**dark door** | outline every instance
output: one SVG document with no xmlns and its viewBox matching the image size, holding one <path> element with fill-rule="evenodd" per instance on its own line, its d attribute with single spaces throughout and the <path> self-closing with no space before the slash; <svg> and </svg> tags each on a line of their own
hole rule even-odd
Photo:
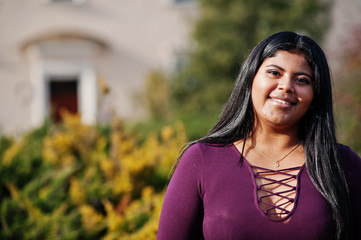
<svg viewBox="0 0 361 240">
<path fill-rule="evenodd" d="M 66 80 L 62 80 L 56 79 L 58 80 L 50 80 L 50 95 L 51 113 L 51 117 L 54 122 L 61 122 L 61 115 L 60 113 L 62 109 L 66 109 L 67 111 L 75 114 L 78 113 L 78 94 L 77 96 L 78 81 L 75 79 Z"/>
</svg>

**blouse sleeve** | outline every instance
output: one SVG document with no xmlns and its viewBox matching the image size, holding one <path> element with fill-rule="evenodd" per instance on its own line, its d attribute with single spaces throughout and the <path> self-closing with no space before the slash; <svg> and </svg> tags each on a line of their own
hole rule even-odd
<svg viewBox="0 0 361 240">
<path fill-rule="evenodd" d="M 345 146 L 344 156 L 347 166 L 347 170 L 346 175 L 348 179 L 349 188 L 350 194 L 351 206 L 351 210 L 353 221 L 354 239 L 361 239 L 361 158 L 354 152 L 349 148 Z"/>
<path fill-rule="evenodd" d="M 165 196 L 161 213 L 157 237 L 157 240 L 175 240 L 202 239 L 203 204 L 202 202 L 201 183 L 202 172 L 201 155 L 198 144 L 196 144 L 188 148 L 182 157 L 168 186 Z"/>
</svg>

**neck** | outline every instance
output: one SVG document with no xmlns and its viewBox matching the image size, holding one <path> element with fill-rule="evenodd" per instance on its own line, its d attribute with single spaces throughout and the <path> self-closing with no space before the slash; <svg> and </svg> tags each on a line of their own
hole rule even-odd
<svg viewBox="0 0 361 240">
<path fill-rule="evenodd" d="M 267 146 L 272 147 L 273 150 L 278 149 L 282 149 L 287 148 L 291 146 L 293 146 L 299 143 L 298 138 L 298 128 L 284 129 L 270 128 L 258 126 L 253 132 L 253 134 L 249 139 L 252 144 L 256 144 L 258 146 L 265 146 L 264 149 L 267 150 Z"/>
<path fill-rule="evenodd" d="M 243 139 L 242 139 L 234 143 L 238 149 L 252 165 L 268 168 L 269 169 L 288 168 L 304 165 L 304 154 L 302 145 L 300 146 L 298 138 L 298 132 L 296 128 L 264 128 L 258 127 L 253 130 L 252 135 L 247 138 L 245 143 Z"/>
</svg>

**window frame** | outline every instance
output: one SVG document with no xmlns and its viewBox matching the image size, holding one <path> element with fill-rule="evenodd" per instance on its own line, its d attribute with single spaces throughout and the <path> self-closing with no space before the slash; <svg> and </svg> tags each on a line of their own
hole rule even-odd
<svg viewBox="0 0 361 240">
<path fill-rule="evenodd" d="M 49 95 L 49 82 L 52 77 L 60 78 L 78 78 L 78 111 L 81 116 L 82 123 L 93 125 L 97 122 L 98 104 L 98 92 L 96 66 L 96 56 L 99 48 L 93 43 L 85 40 L 69 41 L 65 40 L 64 42 L 54 41 L 56 42 L 42 42 L 34 44 L 28 47 L 26 52 L 30 61 L 30 80 L 32 87 L 32 95 L 30 123 L 33 127 L 40 126 L 46 118 L 50 116 Z"/>
</svg>

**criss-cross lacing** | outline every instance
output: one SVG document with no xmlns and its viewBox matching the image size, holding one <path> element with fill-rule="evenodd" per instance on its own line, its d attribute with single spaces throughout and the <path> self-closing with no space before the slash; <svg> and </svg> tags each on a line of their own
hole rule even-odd
<svg viewBox="0 0 361 240">
<path fill-rule="evenodd" d="M 302 167 L 297 167 L 277 170 L 273 170 L 256 166 L 251 166 L 253 171 L 254 176 L 256 180 L 257 189 L 257 199 L 260 207 L 264 214 L 269 217 L 274 218 L 282 218 L 287 216 L 291 211 L 287 209 L 287 206 L 294 204 L 296 195 L 297 185 L 297 178 L 298 174 Z M 277 201 L 271 201 L 271 197 L 276 196 Z M 262 181 L 266 183 L 261 184 L 257 184 L 257 183 Z M 272 176 L 276 176 L 278 178 L 273 180 Z M 276 190 L 275 192 L 271 190 Z"/>
</svg>

